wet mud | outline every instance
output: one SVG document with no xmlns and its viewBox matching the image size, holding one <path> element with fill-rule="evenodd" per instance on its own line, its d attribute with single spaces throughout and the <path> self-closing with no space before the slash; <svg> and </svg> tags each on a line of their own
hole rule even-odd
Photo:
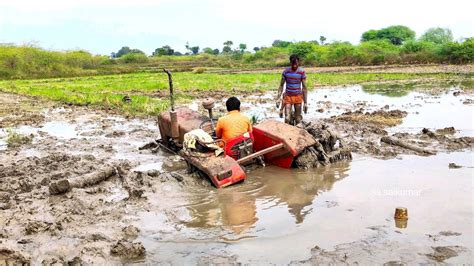
<svg viewBox="0 0 474 266">
<path fill-rule="evenodd" d="M 398 97 L 388 96 L 386 91 L 354 86 L 313 91 L 310 95 L 310 112 L 305 117 L 305 128 L 320 141 L 314 155 L 323 158 L 316 168 L 287 170 L 271 166 L 250 169 L 245 183 L 218 190 L 204 177 L 186 174 L 186 163 L 179 157 L 157 147 L 140 148 L 160 137 L 155 118 L 133 119 L 81 107 L 67 107 L 53 106 L 49 103 L 35 103 L 35 111 L 29 112 L 33 99 L 0 93 L 0 99 L 22 109 L 14 112 L 23 119 L 8 118 L 7 112 L 0 113 L 0 248 L 0 263 L 67 264 L 145 263 L 152 264 L 268 263 L 285 264 L 350 263 L 378 264 L 419 263 L 469 263 L 473 258 L 472 231 L 472 122 L 472 105 L 464 103 L 474 98 L 469 89 L 455 95 L 459 88 L 438 89 L 429 93 L 412 90 Z M 243 97 L 243 111 L 260 119 L 278 118 L 271 95 L 263 94 L 257 98 Z M 434 151 L 436 155 L 421 155 L 415 151 L 382 142 L 381 137 L 389 137 L 420 148 Z M 32 136 L 31 142 L 9 147 L 7 127 L 22 135 Z M 410 213 L 407 224 L 397 224 L 393 217 L 393 210 L 399 206 L 407 207 Z M 51 185 L 64 180 L 77 184 L 58 194 L 50 192 Z M 331 160 L 332 152 L 345 150 L 351 153 L 352 160 Z M 109 175 L 101 175 L 108 166 L 114 169 Z M 199 108 L 197 104 L 191 102 L 190 107 Z M 445 110 L 446 114 L 433 110 Z M 98 182 L 84 182 L 90 179 Z"/>
</svg>

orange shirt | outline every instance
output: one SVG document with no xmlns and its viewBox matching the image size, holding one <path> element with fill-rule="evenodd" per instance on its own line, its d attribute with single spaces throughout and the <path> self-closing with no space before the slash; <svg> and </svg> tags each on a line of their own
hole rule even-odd
<svg viewBox="0 0 474 266">
<path fill-rule="evenodd" d="M 226 142 L 231 139 L 242 135 L 247 132 L 252 132 L 252 126 L 249 118 L 241 113 L 237 110 L 233 110 L 226 115 L 220 118 L 219 119 L 216 126 L 216 133 L 217 137 L 222 139 L 225 143 Z"/>
</svg>

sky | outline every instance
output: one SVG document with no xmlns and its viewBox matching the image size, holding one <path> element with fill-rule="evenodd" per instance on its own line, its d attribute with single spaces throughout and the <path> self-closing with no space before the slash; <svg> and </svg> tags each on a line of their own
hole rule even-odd
<svg viewBox="0 0 474 266">
<path fill-rule="evenodd" d="M 92 53 L 108 55 L 124 46 L 141 49 L 149 55 L 158 47 L 168 45 L 184 53 L 186 41 L 191 46 L 222 48 L 225 41 L 232 40 L 235 46 L 244 42 L 250 50 L 254 47 L 269 46 L 276 39 L 292 41 L 317 40 L 322 34 L 329 41 L 349 41 L 357 45 L 362 33 L 370 29 L 378 29 L 392 25 L 405 25 L 414 30 L 418 37 L 430 27 L 440 27 L 452 29 L 455 39 L 474 37 L 474 1 L 470 0 L 429 1 L 421 0 L 399 0 L 395 1 L 373 0 L 329 0 L 323 1 L 243 0 L 233 1 L 203 0 L 197 1 L 182 0 L 0 0 L 0 43 L 31 44 L 48 49 L 59 50 L 84 49 Z"/>
</svg>

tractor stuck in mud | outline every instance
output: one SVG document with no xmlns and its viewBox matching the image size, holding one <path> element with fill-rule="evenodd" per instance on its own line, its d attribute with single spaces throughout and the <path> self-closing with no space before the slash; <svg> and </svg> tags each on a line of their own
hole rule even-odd
<svg viewBox="0 0 474 266">
<path fill-rule="evenodd" d="M 208 110 L 209 118 L 187 107 L 175 108 L 172 75 L 169 70 L 163 69 L 169 79 L 171 110 L 163 112 L 158 116 L 158 122 L 161 138 L 157 143 L 168 150 L 178 154 L 184 158 L 188 165 L 189 172 L 198 171 L 209 178 L 216 188 L 220 188 L 244 181 L 246 176 L 243 166 L 253 163 L 270 164 L 285 168 L 297 167 L 308 168 L 345 159 L 352 159 L 351 151 L 343 147 L 342 140 L 324 126 L 318 126 L 301 124 L 294 126 L 275 120 L 269 119 L 253 125 L 253 131 L 248 137 L 220 145 L 224 147 L 223 153 L 217 154 L 216 150 L 223 141 L 215 137 L 215 120 L 212 115 L 212 109 L 214 105 L 214 100 L 210 98 L 204 100 L 202 104 L 204 109 Z M 196 139 L 197 145 L 190 150 L 183 146 L 187 134 L 191 134 L 196 130 L 202 130 L 209 135 L 209 141 L 213 135 L 212 141 L 204 142 L 198 138 Z M 210 143 L 217 148 L 213 149 L 209 148 Z M 305 127 L 311 128 L 309 133 Z"/>
</svg>

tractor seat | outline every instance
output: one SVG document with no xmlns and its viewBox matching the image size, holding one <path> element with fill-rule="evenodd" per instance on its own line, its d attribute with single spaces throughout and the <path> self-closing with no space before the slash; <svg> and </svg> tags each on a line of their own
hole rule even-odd
<svg viewBox="0 0 474 266">
<path fill-rule="evenodd" d="M 233 138 L 226 142 L 224 150 L 225 154 L 237 160 L 253 153 L 253 148 L 254 138 L 252 132 L 248 132 L 240 136 Z"/>
</svg>

